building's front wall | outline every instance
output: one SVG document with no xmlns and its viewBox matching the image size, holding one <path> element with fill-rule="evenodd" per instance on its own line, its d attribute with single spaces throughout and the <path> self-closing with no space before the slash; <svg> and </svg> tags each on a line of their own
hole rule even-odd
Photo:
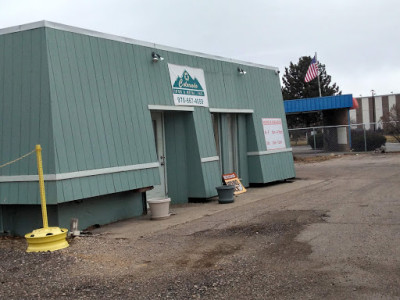
<svg viewBox="0 0 400 300">
<path fill-rule="evenodd" d="M 353 124 L 365 124 L 365 129 L 371 129 L 374 127 L 369 123 L 379 123 L 383 115 L 388 115 L 390 110 L 395 106 L 399 112 L 400 110 L 400 94 L 391 94 L 389 95 L 377 95 L 373 97 L 360 97 L 356 98 L 358 102 L 359 106 L 356 110 L 350 111 L 350 119 Z M 377 124 L 377 128 L 380 128 L 381 124 Z"/>
<path fill-rule="evenodd" d="M 186 202 L 191 198 L 209 198 L 216 195 L 215 187 L 221 184 L 221 175 L 226 168 L 224 160 L 229 152 L 225 144 L 225 136 L 221 137 L 222 146 L 218 149 L 215 141 L 211 109 L 216 110 L 220 121 L 220 135 L 225 133 L 227 114 L 235 114 L 237 137 L 237 166 L 243 183 L 247 186 L 251 183 L 264 183 L 295 177 L 278 75 L 273 68 L 265 68 L 185 53 L 161 47 L 154 47 L 100 37 L 68 29 L 60 30 L 50 26 L 8 34 L 0 35 L 0 47 L 7 49 L 6 54 L 0 57 L 0 65 L 10 73 L 21 72 L 18 78 L 9 79 L 0 76 L 0 82 L 5 88 L 0 100 L 3 104 L 1 114 L 14 125 L 2 128 L 0 161 L 7 161 L 22 154 L 38 143 L 43 144 L 45 175 L 54 175 L 46 183 L 49 204 L 67 205 L 73 201 L 130 191 L 159 184 L 158 162 L 151 113 L 155 110 L 163 113 L 165 136 L 166 164 L 168 194 L 174 203 Z M 176 111 L 172 95 L 168 63 L 203 69 L 205 77 L 209 107 L 195 107 L 190 111 Z M 36 181 L 0 182 L 0 198 L 3 204 L 39 204 Z M 261 118 L 281 118 L 287 150 L 276 152 L 267 150 Z M 1 171 L 1 175 L 27 175 L 36 173 L 34 161 L 21 161 L 20 166 Z M 34 107 L 40 101 L 41 120 L 38 124 L 34 110 L 28 111 L 25 106 Z M 74 213 L 68 208 L 59 220 L 63 226 Z M 157 63 L 152 62 L 151 54 L 154 50 L 166 59 Z M 24 139 L 15 139 L 15 130 L 24 131 Z M 237 67 L 245 68 L 247 75 L 238 74 Z M 40 94 L 36 89 L 35 84 L 41 84 Z M 96 216 L 92 216 L 92 222 L 96 223 Z M 6 115 L 12 112 L 12 120 Z M 17 87 L 28 92 L 19 92 Z M 24 187 L 28 187 L 24 197 Z M 113 218 L 101 222 L 111 222 Z"/>
<path fill-rule="evenodd" d="M 48 64 L 46 53 L 46 39 L 44 27 L 40 29 L 0 35 L 0 165 L 13 160 L 35 149 L 35 144 L 41 144 L 43 151 L 43 166 L 45 174 L 55 174 L 55 154 L 50 100 Z M 37 181 L 30 181 L 14 182 L 14 177 L 12 177 L 10 182 L 0 182 L 0 205 L 17 204 L 40 204 Z M 0 169 L 0 178 L 22 175 L 30 179 L 37 174 L 36 159 L 34 155 L 30 156 L 16 163 Z M 49 202 L 56 200 L 56 187 L 54 182 L 48 185 Z"/>
</svg>

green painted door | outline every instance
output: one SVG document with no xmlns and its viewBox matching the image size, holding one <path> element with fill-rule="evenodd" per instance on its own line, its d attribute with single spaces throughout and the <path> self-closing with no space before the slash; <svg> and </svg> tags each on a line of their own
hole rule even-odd
<svg viewBox="0 0 400 300">
<path fill-rule="evenodd" d="M 224 174 L 229 173 L 235 172 L 237 174 L 239 173 L 238 144 L 238 135 L 237 114 L 214 114 L 212 115 L 214 134 L 217 151 L 220 158 L 221 168 Z"/>
</svg>

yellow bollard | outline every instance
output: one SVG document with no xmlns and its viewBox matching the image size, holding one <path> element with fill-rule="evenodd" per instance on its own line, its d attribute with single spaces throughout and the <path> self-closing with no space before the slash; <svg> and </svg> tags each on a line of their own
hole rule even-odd
<svg viewBox="0 0 400 300">
<path fill-rule="evenodd" d="M 40 145 L 36 145 L 37 166 L 38 167 L 39 183 L 41 202 L 42 215 L 43 223 L 43 228 L 47 228 L 48 226 L 47 210 L 46 203 L 45 191 L 44 180 L 42 162 L 41 147 Z"/>
<path fill-rule="evenodd" d="M 48 227 L 47 209 L 46 204 L 45 191 L 43 171 L 42 162 L 41 150 L 42 150 L 40 145 L 36 145 L 37 163 L 39 179 L 39 185 L 41 201 L 42 218 L 43 222 L 43 228 L 34 230 L 30 233 L 26 234 L 25 237 L 27 239 L 28 245 L 27 252 L 36 252 L 53 251 L 65 248 L 69 246 L 68 242 L 66 240 L 68 230 L 64 228 L 54 227 Z"/>
</svg>

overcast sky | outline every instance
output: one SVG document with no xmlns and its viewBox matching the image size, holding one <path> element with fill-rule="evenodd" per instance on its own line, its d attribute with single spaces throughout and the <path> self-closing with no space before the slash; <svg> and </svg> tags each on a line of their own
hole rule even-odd
<svg viewBox="0 0 400 300">
<path fill-rule="evenodd" d="M 313 56 L 317 51 L 319 61 L 326 65 L 326 70 L 344 93 L 368 96 L 373 88 L 378 95 L 400 92 L 400 0 L 344 0 L 326 1 L 270 0 L 151 0 L 0 0 L 0 28 L 14 26 L 42 20 L 46 20 L 164 45 L 277 67 L 281 70 L 281 77 L 290 62 L 297 63 L 300 56 Z"/>
</svg>

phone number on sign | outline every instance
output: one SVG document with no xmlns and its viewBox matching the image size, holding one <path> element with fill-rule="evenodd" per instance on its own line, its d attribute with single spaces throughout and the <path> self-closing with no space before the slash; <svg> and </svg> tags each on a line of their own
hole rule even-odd
<svg viewBox="0 0 400 300">
<path fill-rule="evenodd" d="M 204 104 L 204 100 L 200 98 L 186 97 L 177 97 L 177 99 L 178 103 L 183 104 L 193 104 L 202 105 Z"/>
</svg>

